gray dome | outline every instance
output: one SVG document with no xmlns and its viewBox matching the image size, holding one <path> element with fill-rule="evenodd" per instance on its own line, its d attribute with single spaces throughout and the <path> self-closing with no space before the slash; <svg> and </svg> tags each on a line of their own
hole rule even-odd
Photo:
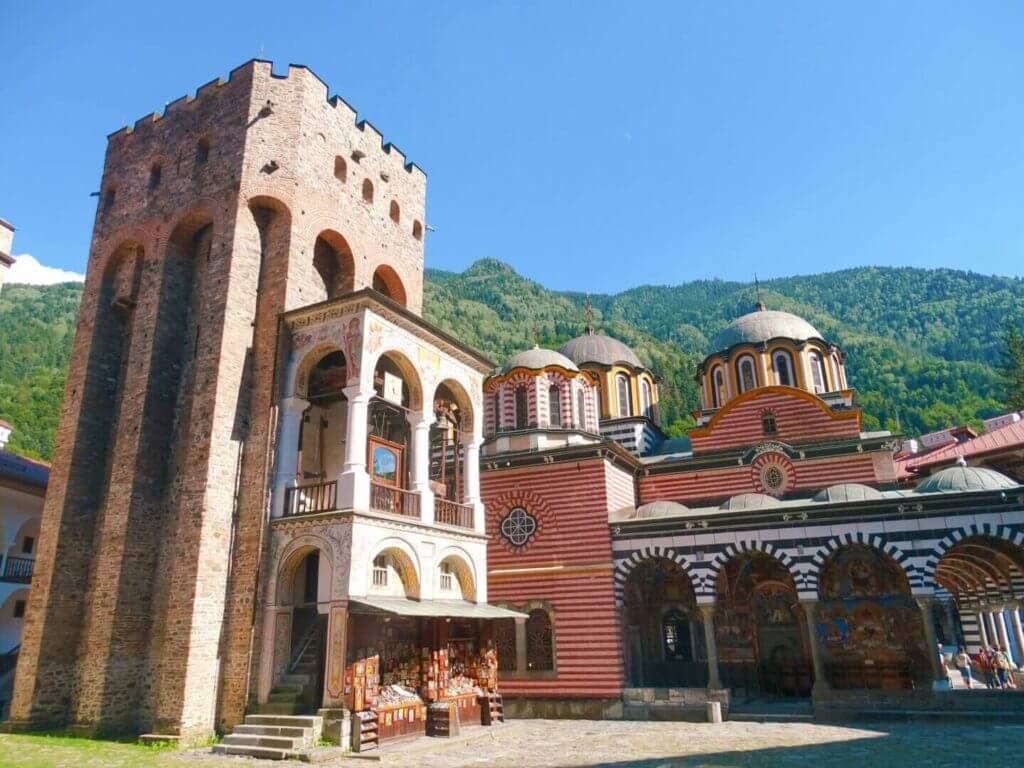
<svg viewBox="0 0 1024 768">
<path fill-rule="evenodd" d="M 780 504 L 779 500 L 771 496 L 757 493 L 744 493 L 732 497 L 720 505 L 719 509 L 731 511 L 753 509 L 778 507 Z"/>
<path fill-rule="evenodd" d="M 818 492 L 812 499 L 818 502 L 850 502 L 879 499 L 883 498 L 882 492 L 872 487 L 857 483 L 843 483 L 830 486 Z"/>
<path fill-rule="evenodd" d="M 954 466 L 940 471 L 923 479 L 914 490 L 918 493 L 927 493 L 944 492 L 951 493 L 969 491 L 989 491 L 1015 488 L 1019 487 L 1017 483 L 1008 477 L 996 471 L 987 468 L 977 467 Z"/>
<path fill-rule="evenodd" d="M 736 319 L 714 337 L 709 353 L 722 352 L 740 343 L 755 343 L 767 341 L 776 338 L 785 338 L 800 341 L 814 338 L 822 340 L 821 334 L 807 321 L 791 313 L 780 311 L 759 309 Z"/>
<path fill-rule="evenodd" d="M 560 347 L 559 352 L 569 358 L 577 364 L 592 363 L 607 365 L 622 363 L 638 368 L 644 367 L 635 352 L 622 342 L 611 337 L 589 333 L 570 340 Z"/>
<path fill-rule="evenodd" d="M 674 516 L 684 514 L 689 511 L 687 506 L 675 502 L 662 500 L 649 503 L 641 506 L 637 508 L 633 519 L 647 519 Z"/>
<path fill-rule="evenodd" d="M 507 360 L 505 364 L 498 369 L 495 375 L 502 375 L 516 368 L 523 368 L 533 370 L 540 370 L 550 366 L 556 366 L 574 372 L 579 370 L 572 360 L 553 350 L 538 347 L 518 353 Z"/>
</svg>

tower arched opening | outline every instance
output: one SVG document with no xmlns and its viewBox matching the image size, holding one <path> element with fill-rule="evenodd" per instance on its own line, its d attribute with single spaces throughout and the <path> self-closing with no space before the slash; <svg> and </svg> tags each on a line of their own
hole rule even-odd
<svg viewBox="0 0 1024 768">
<path fill-rule="evenodd" d="M 395 270 L 388 265 L 381 265 L 374 271 L 372 282 L 372 288 L 402 306 L 407 306 L 407 296 L 403 283 Z"/>
<path fill-rule="evenodd" d="M 317 237 L 314 245 L 313 264 L 316 275 L 316 292 L 313 298 L 313 303 L 348 293 L 354 290 L 355 269 L 354 260 L 351 249 L 343 236 L 331 230 L 326 230 Z"/>
</svg>

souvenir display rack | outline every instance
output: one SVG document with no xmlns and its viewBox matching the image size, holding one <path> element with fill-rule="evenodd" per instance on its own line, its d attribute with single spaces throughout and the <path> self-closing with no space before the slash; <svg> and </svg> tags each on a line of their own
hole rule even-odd
<svg viewBox="0 0 1024 768">
<path fill-rule="evenodd" d="M 481 713 L 481 720 L 483 725 L 492 725 L 499 722 L 504 722 L 503 703 L 501 694 L 495 692 L 491 692 L 481 696 L 479 702 Z"/>
<path fill-rule="evenodd" d="M 379 748 L 380 739 L 378 714 L 372 709 L 352 713 L 351 721 L 352 751 L 357 752 L 364 752 Z"/>
</svg>

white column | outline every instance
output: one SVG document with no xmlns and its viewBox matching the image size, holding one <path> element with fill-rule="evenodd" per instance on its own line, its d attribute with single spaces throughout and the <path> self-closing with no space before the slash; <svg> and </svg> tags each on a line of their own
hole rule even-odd
<svg viewBox="0 0 1024 768">
<path fill-rule="evenodd" d="M 482 444 L 482 439 L 478 438 L 467 440 L 463 443 L 464 455 L 464 485 L 465 495 L 462 502 L 473 507 L 474 532 L 483 533 L 485 529 L 484 508 L 480 493 L 480 448 Z"/>
<path fill-rule="evenodd" d="M 285 512 L 284 506 L 288 488 L 297 486 L 298 468 L 299 438 L 303 413 L 310 403 L 298 397 L 289 397 L 282 399 L 279 409 L 279 433 L 276 454 L 274 481 L 272 491 L 271 516 L 275 518 L 283 516 Z"/>
<path fill-rule="evenodd" d="M 412 433 L 410 464 L 410 490 L 420 495 L 420 506 L 421 522 L 431 525 L 434 521 L 434 495 L 430 486 L 429 468 L 430 460 L 430 429 L 435 419 L 433 412 L 411 412 L 408 417 Z"/>
<path fill-rule="evenodd" d="M 1019 668 L 1024 666 L 1024 630 L 1022 630 L 1022 625 L 1020 615 L 1020 608 L 1019 604 L 1011 604 L 1009 607 L 1011 618 L 1011 624 L 1016 642 L 1017 652 L 1016 664 Z"/>
<path fill-rule="evenodd" d="M 999 639 L 999 643 L 1002 649 L 1009 654 L 1010 648 L 1009 638 L 1002 607 L 998 607 L 993 613 L 994 621 Z"/>
<path fill-rule="evenodd" d="M 934 620 L 932 608 L 934 601 L 934 597 L 930 595 L 923 595 L 916 598 L 922 617 L 926 646 L 929 652 L 930 666 L 932 673 L 932 681 L 931 686 L 933 691 L 942 691 L 949 690 L 950 686 L 947 672 L 940 663 L 937 638 L 934 629 Z"/>
<path fill-rule="evenodd" d="M 811 653 L 814 675 L 813 692 L 821 693 L 829 690 L 830 686 L 827 679 L 823 653 L 821 648 L 817 631 L 817 618 L 818 600 L 801 600 L 800 603 L 804 609 L 807 626 L 809 649 Z"/>
<path fill-rule="evenodd" d="M 990 647 L 999 643 L 999 635 L 996 626 L 993 611 L 989 610 L 984 612 L 984 614 L 986 621 L 986 628 Z"/>
<path fill-rule="evenodd" d="M 375 393 L 372 389 L 363 390 L 357 384 L 343 390 L 347 400 L 347 410 L 345 456 L 343 471 L 338 479 L 338 508 L 368 509 L 370 498 L 370 481 L 366 465 L 368 426 L 368 403 Z"/>
<path fill-rule="evenodd" d="M 714 619 L 715 605 L 700 605 L 699 609 L 702 615 L 709 677 L 707 686 L 709 690 L 720 690 L 722 686 L 720 675 L 717 648 L 717 644 L 714 626 Z"/>
<path fill-rule="evenodd" d="M 988 631 L 985 622 L 985 617 L 984 612 L 978 611 L 976 615 L 977 622 L 979 633 L 979 638 L 982 650 L 989 646 Z"/>
</svg>

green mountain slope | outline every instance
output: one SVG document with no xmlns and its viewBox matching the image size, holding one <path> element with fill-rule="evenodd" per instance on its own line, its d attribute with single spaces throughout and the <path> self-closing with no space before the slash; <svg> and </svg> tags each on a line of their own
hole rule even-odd
<svg viewBox="0 0 1024 768">
<path fill-rule="evenodd" d="M 914 434 L 958 423 L 975 423 L 1002 410 L 1000 383 L 996 370 L 1001 350 L 1001 335 L 1009 318 L 1020 318 L 1024 309 L 1024 280 L 954 271 L 904 268 L 861 268 L 844 271 L 779 279 L 760 285 L 761 298 L 772 308 L 799 313 L 846 351 L 848 375 L 865 410 L 865 428 L 887 427 Z M 668 430 L 676 435 L 692 422 L 688 414 L 697 404 L 694 369 L 707 352 L 710 339 L 732 319 L 749 311 L 757 297 L 753 285 L 713 280 L 670 286 L 642 286 L 613 295 L 591 295 L 597 329 L 628 342 L 661 377 L 662 411 Z M 504 263 L 485 258 L 461 273 L 427 270 L 424 303 L 425 317 L 498 361 L 535 344 L 554 347 L 583 331 L 584 294 L 552 291 L 521 276 Z M 50 456 L 81 285 L 68 284 L 43 288 L 9 284 L 0 294 L 0 417 L 17 426 L 11 448 L 45 458 Z"/>
</svg>

